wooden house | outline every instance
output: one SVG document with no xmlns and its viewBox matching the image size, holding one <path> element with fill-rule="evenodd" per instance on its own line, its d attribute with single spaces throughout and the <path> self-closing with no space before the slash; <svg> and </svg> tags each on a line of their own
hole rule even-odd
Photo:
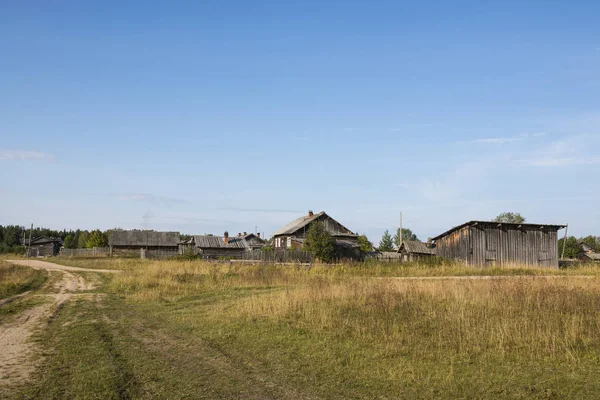
<svg viewBox="0 0 600 400">
<path fill-rule="evenodd" d="M 24 244 L 28 245 L 27 246 L 27 257 L 39 257 L 54 256 L 59 254 L 60 249 L 63 245 L 63 241 L 59 238 L 49 237 L 43 236 L 41 237 L 33 238 L 30 243 L 27 239 Z"/>
<path fill-rule="evenodd" d="M 458 260 L 471 265 L 505 265 L 509 264 L 530 265 L 558 268 L 559 255 L 558 250 L 558 230 L 563 229 L 564 225 L 502 223 L 486 221 L 471 221 L 455 227 L 433 238 L 436 255 L 450 259 Z"/>
<path fill-rule="evenodd" d="M 323 211 L 315 214 L 310 210 L 307 215 L 302 216 L 296 219 L 274 233 L 273 240 L 275 250 L 301 248 L 312 223 L 318 221 L 323 223 L 326 229 L 336 240 L 338 253 L 341 258 L 361 258 L 358 242 L 358 235 L 354 233 L 337 221 Z"/>
<path fill-rule="evenodd" d="M 432 257 L 436 255 L 436 249 L 430 248 L 428 244 L 420 241 L 403 241 L 399 247 L 398 251 L 401 255 L 401 261 L 417 261 Z"/>
<path fill-rule="evenodd" d="M 579 259 L 586 262 L 600 262 L 600 253 L 597 253 L 594 248 L 583 242 L 579 242 L 582 248 L 582 253 L 579 255 Z"/>
<path fill-rule="evenodd" d="M 216 259 L 220 258 L 241 259 L 244 252 L 252 249 L 251 245 L 246 240 L 242 235 L 235 237 L 229 237 L 228 232 L 225 232 L 223 236 L 201 235 L 197 235 L 193 237 L 193 245 L 195 246 L 196 252 L 204 258 L 212 258 Z"/>
<path fill-rule="evenodd" d="M 116 230 L 109 233 L 109 242 L 110 254 L 134 254 L 138 255 L 141 249 L 152 250 L 160 250 L 168 252 L 179 252 L 180 232 L 162 232 L 135 230 Z"/>
</svg>

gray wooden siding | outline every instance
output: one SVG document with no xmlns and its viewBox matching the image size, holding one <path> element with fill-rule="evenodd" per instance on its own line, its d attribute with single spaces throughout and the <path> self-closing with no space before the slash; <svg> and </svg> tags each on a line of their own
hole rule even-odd
<svg viewBox="0 0 600 400">
<path fill-rule="evenodd" d="M 533 265 L 558 268 L 558 249 L 557 245 L 558 235 L 557 230 L 549 227 L 520 229 L 503 226 L 494 226 L 491 224 L 487 225 L 466 226 L 438 239 L 436 243 L 436 255 L 443 257 L 457 260 L 474 265 L 506 265 L 510 264 Z"/>
</svg>

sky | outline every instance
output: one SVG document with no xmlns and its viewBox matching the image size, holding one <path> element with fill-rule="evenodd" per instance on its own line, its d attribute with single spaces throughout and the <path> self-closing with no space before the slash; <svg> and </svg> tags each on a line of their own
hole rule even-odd
<svg viewBox="0 0 600 400">
<path fill-rule="evenodd" d="M 0 10 L 0 224 L 38 225 L 55 229 L 138 229 L 175 230 L 190 234 L 257 231 L 268 235 L 310 210 L 325 211 L 353 231 L 366 235 L 376 244 L 385 230 L 396 230 L 401 211 L 405 224 L 423 240 L 469 220 L 488 220 L 505 211 L 519 212 L 531 223 L 568 223 L 570 235 L 600 235 L 600 23 L 600 2 L 594 1 L 216 1 L 104 1 L 4 1 Z"/>
</svg>

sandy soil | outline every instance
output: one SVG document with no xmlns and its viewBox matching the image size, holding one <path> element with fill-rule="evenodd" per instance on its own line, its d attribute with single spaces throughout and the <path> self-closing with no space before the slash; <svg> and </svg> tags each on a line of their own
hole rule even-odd
<svg viewBox="0 0 600 400">
<path fill-rule="evenodd" d="M 35 369 L 35 364 L 32 360 L 35 345 L 28 340 L 34 331 L 42 326 L 61 305 L 79 292 L 94 289 L 93 282 L 87 281 L 81 276 L 75 275 L 74 271 L 115 273 L 115 270 L 103 270 L 87 269 L 64 266 L 36 260 L 7 261 L 19 265 L 61 273 L 61 278 L 53 284 L 52 289 L 54 293 L 44 294 L 39 296 L 46 296 L 52 300 L 41 305 L 28 309 L 10 323 L 0 325 L 0 388 L 4 386 L 10 386 L 26 381 Z M 14 297 L 26 297 L 25 293 Z"/>
</svg>

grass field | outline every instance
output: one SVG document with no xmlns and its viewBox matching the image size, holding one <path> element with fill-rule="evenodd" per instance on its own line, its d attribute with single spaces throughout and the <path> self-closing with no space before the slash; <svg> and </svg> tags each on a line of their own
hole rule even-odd
<svg viewBox="0 0 600 400">
<path fill-rule="evenodd" d="M 600 391 L 600 272 L 592 267 L 564 270 L 513 268 L 477 269 L 448 264 L 436 266 L 387 264 L 303 267 L 218 264 L 196 261 L 93 260 L 52 260 L 73 265 L 125 271 L 105 278 L 94 299 L 80 298 L 68 302 L 45 329 L 36 336 L 45 356 L 35 381 L 13 393 L 15 397 L 36 398 L 385 398 L 598 398 Z M 451 279 L 469 275 L 493 275 L 499 279 Z M 417 276 L 450 278 L 432 280 L 394 279 Z"/>
<path fill-rule="evenodd" d="M 29 268 L 12 265 L 4 262 L 0 260 L 0 300 L 23 293 L 24 292 L 38 288 L 47 280 L 47 274 L 41 271 Z"/>
</svg>

